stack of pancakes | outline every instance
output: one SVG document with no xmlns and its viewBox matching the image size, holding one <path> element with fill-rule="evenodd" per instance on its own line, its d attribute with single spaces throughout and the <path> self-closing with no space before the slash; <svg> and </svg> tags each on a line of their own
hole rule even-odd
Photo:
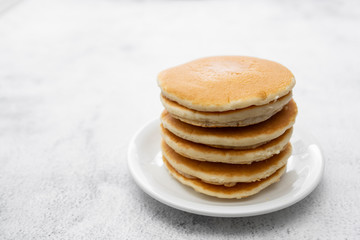
<svg viewBox="0 0 360 240">
<path fill-rule="evenodd" d="M 289 142 L 297 113 L 297 107 L 292 97 L 292 89 L 295 84 L 294 76 L 288 69 L 277 63 L 259 58 L 235 56 L 225 56 L 203 58 L 165 70 L 158 75 L 158 83 L 161 89 L 161 100 L 165 108 L 161 116 L 161 125 L 163 161 L 172 176 L 183 184 L 191 187 L 196 191 L 204 194 L 221 198 L 241 198 L 253 195 L 279 180 L 286 170 L 287 161 L 291 154 L 292 148 Z"/>
</svg>

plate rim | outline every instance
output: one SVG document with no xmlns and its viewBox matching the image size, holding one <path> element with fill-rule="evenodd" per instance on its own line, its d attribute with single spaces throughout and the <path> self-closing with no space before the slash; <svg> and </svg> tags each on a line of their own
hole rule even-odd
<svg viewBox="0 0 360 240">
<path fill-rule="evenodd" d="M 246 205 L 238 206 L 228 206 L 227 208 L 232 211 L 227 212 L 216 210 L 211 211 L 204 209 L 201 210 L 195 206 L 205 206 L 200 203 L 192 203 L 192 207 L 182 204 L 171 202 L 172 197 L 167 198 L 155 191 L 151 190 L 152 186 L 147 182 L 141 180 L 142 176 L 137 170 L 135 161 L 131 161 L 136 157 L 133 156 L 135 149 L 135 143 L 144 130 L 158 123 L 160 127 L 160 118 L 157 117 L 148 121 L 138 129 L 132 137 L 129 144 L 127 154 L 127 165 L 132 177 L 138 186 L 147 194 L 158 201 L 164 204 L 179 210 L 200 215 L 215 217 L 245 217 L 261 215 L 281 210 L 297 203 L 302 200 L 315 190 L 321 181 L 322 179 L 325 167 L 324 155 L 321 146 L 314 136 L 306 131 L 305 132 L 306 137 L 310 139 L 312 143 L 317 149 L 316 153 L 320 160 L 317 161 L 318 167 L 317 166 L 318 172 L 315 176 L 315 178 L 309 186 L 302 191 L 301 194 L 294 199 L 286 201 L 285 203 L 275 203 L 272 207 L 262 208 L 255 210 L 243 210 Z M 215 209 L 223 208 L 225 206 L 218 206 Z M 242 211 L 233 211 L 238 208 Z M 266 202 L 269 203 L 277 199 Z M 187 200 L 181 199 L 183 201 L 188 202 Z M 290 198 L 288 197 L 284 199 Z"/>
</svg>

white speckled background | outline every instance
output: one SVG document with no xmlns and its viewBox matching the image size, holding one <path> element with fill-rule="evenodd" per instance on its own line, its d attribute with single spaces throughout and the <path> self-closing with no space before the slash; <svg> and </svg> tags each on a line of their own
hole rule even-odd
<svg viewBox="0 0 360 240">
<path fill-rule="evenodd" d="M 262 1 L 190 1 L 40 0 L 21 1 L 9 8 L 11 0 L 0 0 L 0 239 L 250 239 L 360 239 L 360 210 L 357 197 L 360 192 L 360 155 L 359 151 L 360 115 L 360 1 L 284 1 L 280 0 Z M 314 192 L 302 201 L 286 209 L 262 216 L 243 218 L 218 218 L 199 216 L 173 209 L 154 200 L 139 189 L 130 176 L 126 163 L 126 153 L 130 138 L 141 125 L 159 115 L 162 108 L 155 79 L 159 70 L 200 57 L 219 54 L 224 55 L 251 55 L 275 60 L 289 67 L 298 79 L 294 94 L 300 110 L 298 122 L 307 127 L 322 145 L 326 158 L 326 167 L 323 181 Z"/>
</svg>

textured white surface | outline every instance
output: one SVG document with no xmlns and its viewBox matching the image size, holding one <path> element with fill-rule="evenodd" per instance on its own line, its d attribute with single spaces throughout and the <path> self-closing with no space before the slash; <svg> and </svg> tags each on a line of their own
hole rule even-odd
<svg viewBox="0 0 360 240">
<path fill-rule="evenodd" d="M 73 0 L 56 1 L 42 0 L 29 0 L 18 4 L 0 14 L 0 239 L 137 239 L 142 238 L 175 239 L 227 239 L 232 238 L 253 239 L 259 238 L 276 239 L 360 239 L 360 211 L 358 203 L 360 172 L 360 155 L 358 150 L 360 87 L 360 3 L 356 1 L 303 1 L 298 3 L 285 1 L 236 2 L 202 1 L 131 2 L 127 1 Z M 141 191 L 130 177 L 126 164 L 126 153 L 129 139 L 141 125 L 160 114 L 161 106 L 155 79 L 159 70 L 199 57 L 219 54 L 248 55 L 271 59 L 282 63 L 291 69 L 298 80 L 294 93 L 300 111 L 298 121 L 317 137 L 322 145 L 326 158 L 326 167 L 323 181 L 311 195 L 297 204 L 284 210 L 263 216 L 232 219 L 197 216 L 170 208 L 154 200 Z"/>
</svg>

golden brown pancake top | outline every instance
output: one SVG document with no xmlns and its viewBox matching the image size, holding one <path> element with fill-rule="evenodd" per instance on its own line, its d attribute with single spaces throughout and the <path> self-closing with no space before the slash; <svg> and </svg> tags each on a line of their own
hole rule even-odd
<svg viewBox="0 0 360 240">
<path fill-rule="evenodd" d="M 293 74 L 285 67 L 275 62 L 267 60 L 252 57 L 236 56 L 219 56 L 198 59 L 163 71 L 158 75 L 158 83 L 164 95 L 170 99 L 178 103 L 191 109 L 202 111 L 224 111 L 242 108 L 254 105 L 262 105 L 281 97 L 289 93 L 295 84 L 295 80 Z"/>
</svg>

